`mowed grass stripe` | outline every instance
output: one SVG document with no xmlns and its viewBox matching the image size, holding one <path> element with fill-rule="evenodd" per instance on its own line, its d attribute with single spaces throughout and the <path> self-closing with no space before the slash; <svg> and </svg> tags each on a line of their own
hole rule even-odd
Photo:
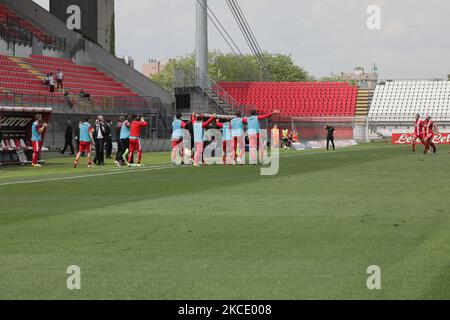
<svg viewBox="0 0 450 320">
<path fill-rule="evenodd" d="M 450 219 L 446 213 L 445 188 L 432 187 L 445 182 L 447 154 L 434 156 L 410 155 L 406 148 L 380 146 L 380 150 L 343 154 L 329 153 L 315 157 L 282 159 L 280 175 L 270 178 L 260 177 L 258 168 L 250 167 L 229 168 L 213 167 L 150 172 L 127 179 L 121 175 L 82 180 L 43 183 L 41 189 L 32 184 L 8 187 L 8 198 L 23 200 L 0 215 L 2 232 L 0 236 L 0 283 L 3 289 L 0 298 L 42 298 L 85 299 L 89 298 L 208 299 L 317 299 L 448 298 L 448 286 L 437 280 L 445 280 L 445 271 L 450 261 L 445 252 L 450 240 L 444 231 Z M 65 268 L 70 264 L 79 264 L 83 269 L 82 291 L 70 293 L 65 287 Z M 365 287 L 367 276 L 365 270 L 370 263 L 382 266 L 383 290 L 374 293 Z M 107 181 L 109 192 L 96 185 Z M 34 206 L 24 203 L 23 199 L 34 201 Z M 427 173 L 426 179 L 422 179 L 422 170 Z"/>
</svg>

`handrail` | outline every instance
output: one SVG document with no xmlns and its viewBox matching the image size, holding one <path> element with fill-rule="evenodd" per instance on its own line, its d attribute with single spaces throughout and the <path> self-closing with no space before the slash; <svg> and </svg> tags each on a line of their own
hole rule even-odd
<svg viewBox="0 0 450 320">
<path fill-rule="evenodd" d="M 33 34 L 30 32 L 12 25 L 1 23 L 0 26 L 0 38 L 4 40 L 9 43 L 10 42 L 29 45 L 30 46 L 32 46 L 33 42 Z"/>
<path fill-rule="evenodd" d="M 214 92 L 219 99 L 220 99 L 232 109 L 229 111 L 239 111 L 245 113 L 245 106 L 236 101 L 233 97 L 216 82 L 198 68 L 196 68 L 196 82 L 197 86 L 203 89 L 207 88 Z"/>
<path fill-rule="evenodd" d="M 173 89 L 175 90 L 181 88 L 199 88 L 213 100 L 219 106 L 221 104 L 229 106 L 230 110 L 222 110 L 225 112 L 235 112 L 239 111 L 244 114 L 248 113 L 250 111 L 251 107 L 239 103 L 225 90 L 216 82 L 198 68 L 195 68 L 188 71 L 187 73 L 180 69 L 174 70 L 173 83 Z M 212 96 L 213 93 L 215 97 Z"/>
<path fill-rule="evenodd" d="M 56 50 L 65 51 L 66 49 L 66 39 L 55 36 L 44 34 L 40 37 L 22 27 L 20 23 L 16 24 L 7 22 L 8 23 L 0 23 L 0 38 L 8 42 L 12 42 L 21 44 L 25 44 L 29 46 L 33 46 L 33 38 L 35 37 L 42 42 L 44 47 L 47 48 Z"/>
<path fill-rule="evenodd" d="M 0 105 L 4 106 L 21 107 L 52 107 L 54 112 L 71 113 L 84 113 L 101 112 L 115 114 L 123 114 L 132 112 L 139 113 L 146 113 L 150 112 L 159 113 L 161 117 L 167 116 L 164 113 L 164 108 L 159 98 L 153 97 L 125 97 L 117 96 L 113 97 L 109 96 L 93 96 L 86 98 L 75 95 L 64 96 L 46 95 L 21 94 L 12 92 L 4 92 L 0 94 Z"/>
</svg>

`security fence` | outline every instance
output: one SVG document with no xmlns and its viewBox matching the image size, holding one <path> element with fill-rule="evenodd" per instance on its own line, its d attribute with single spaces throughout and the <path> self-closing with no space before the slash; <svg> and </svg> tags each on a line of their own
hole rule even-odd
<svg viewBox="0 0 450 320">
<path fill-rule="evenodd" d="M 62 51 L 66 51 L 67 46 L 66 39 L 55 36 L 43 34 L 37 35 L 21 27 L 20 24 L 6 23 L 0 23 L 0 39 L 4 40 L 7 44 L 7 49 L 10 50 L 10 49 L 14 50 L 16 45 L 33 46 L 34 39 L 38 39 L 38 41 L 42 42 L 43 48 L 48 49 Z"/>
<path fill-rule="evenodd" d="M 72 95 L 67 96 L 47 95 L 34 95 L 10 93 L 0 93 L 0 106 L 20 108 L 22 107 L 31 108 L 52 108 L 53 112 L 50 121 L 46 139 L 46 145 L 52 149 L 57 149 L 64 144 L 64 134 L 67 122 L 69 119 L 75 129 L 79 122 L 89 118 L 93 119 L 100 114 L 106 118 L 104 119 L 113 121 L 113 139 L 116 138 L 114 128 L 118 121 L 119 117 L 129 114 L 135 114 L 142 115 L 150 122 L 150 126 L 143 130 L 143 139 L 166 139 L 171 136 L 169 118 L 165 112 L 165 108 L 159 98 L 151 97 L 105 97 L 97 96 L 88 98 Z"/>
</svg>

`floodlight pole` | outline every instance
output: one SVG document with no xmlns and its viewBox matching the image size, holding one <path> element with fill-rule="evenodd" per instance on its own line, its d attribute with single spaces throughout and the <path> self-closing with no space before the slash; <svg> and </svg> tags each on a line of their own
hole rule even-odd
<svg viewBox="0 0 450 320">
<path fill-rule="evenodd" d="M 206 76 L 208 75 L 208 27 L 207 0 L 197 0 L 196 23 L 196 54 L 197 86 L 205 88 L 207 84 Z"/>
</svg>

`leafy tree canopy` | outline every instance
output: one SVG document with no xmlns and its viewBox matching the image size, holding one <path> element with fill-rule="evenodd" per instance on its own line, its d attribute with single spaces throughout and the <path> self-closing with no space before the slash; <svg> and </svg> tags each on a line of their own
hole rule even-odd
<svg viewBox="0 0 450 320">
<path fill-rule="evenodd" d="M 225 54 L 218 51 L 212 51 L 209 55 L 209 76 L 217 82 L 224 81 L 236 82 L 237 81 L 270 81 L 289 82 L 314 81 L 313 77 L 301 67 L 296 65 L 290 55 L 263 53 L 264 60 L 268 68 L 271 72 L 272 76 L 270 77 L 265 69 L 261 67 L 256 58 L 252 55 L 245 55 L 242 57 L 238 57 L 233 54 Z M 195 53 L 178 57 L 170 60 L 163 71 L 151 77 L 157 84 L 171 91 L 172 86 L 174 70 L 181 69 L 186 75 L 193 70 L 195 66 Z"/>
</svg>

